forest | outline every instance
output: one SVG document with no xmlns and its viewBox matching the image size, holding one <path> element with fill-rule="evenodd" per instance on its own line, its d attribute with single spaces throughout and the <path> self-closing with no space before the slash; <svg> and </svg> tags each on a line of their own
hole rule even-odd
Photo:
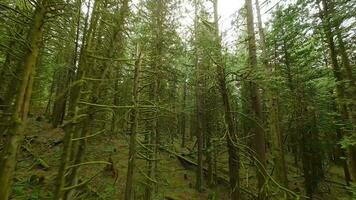
<svg viewBox="0 0 356 200">
<path fill-rule="evenodd" d="M 356 200 L 356 1 L 350 0 L 0 0 L 0 200 L 227 200 Z"/>
</svg>

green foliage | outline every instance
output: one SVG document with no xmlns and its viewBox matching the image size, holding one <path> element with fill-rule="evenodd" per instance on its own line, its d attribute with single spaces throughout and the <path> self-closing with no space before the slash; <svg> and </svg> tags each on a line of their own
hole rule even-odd
<svg viewBox="0 0 356 200">
<path fill-rule="evenodd" d="M 50 199 L 52 194 L 51 193 L 50 191 L 47 191 L 43 189 L 43 187 L 42 183 L 39 183 L 35 180 L 31 178 L 29 178 L 29 179 L 23 182 L 17 182 L 13 187 L 13 193 L 15 198 L 16 196 L 16 199 L 37 200 L 43 200 Z M 39 177 L 37 175 L 33 175 L 30 177 L 36 177 L 35 179 Z"/>
<path fill-rule="evenodd" d="M 354 183 L 350 188 L 349 186 L 349 190 L 352 194 L 352 199 L 355 199 L 356 197 L 356 186 Z"/>
<path fill-rule="evenodd" d="M 23 196 L 25 193 L 25 186 L 23 185 L 14 185 L 13 189 L 13 193 L 17 196 Z"/>
<path fill-rule="evenodd" d="M 307 188 L 317 192 L 317 184 L 322 181 L 324 173 L 329 176 L 328 165 L 341 157 L 336 152 L 339 144 L 345 150 L 356 144 L 356 136 L 350 134 L 354 127 L 353 123 L 341 117 L 341 104 L 354 105 L 350 80 L 336 81 L 331 64 L 328 46 L 326 42 L 320 15 L 323 8 L 313 0 L 288 1 L 277 5 L 271 10 L 272 16 L 265 29 L 267 46 L 267 55 L 261 55 L 261 45 L 257 45 L 258 68 L 252 71 L 248 66 L 246 26 L 244 20 L 246 14 L 243 8 L 238 13 L 236 24 L 239 37 L 233 49 L 224 46 L 220 47 L 209 1 L 199 1 L 196 27 L 190 27 L 182 33 L 184 14 L 179 12 L 185 1 L 177 0 L 152 0 L 130 1 L 130 12 L 121 31 L 119 22 L 121 1 L 115 0 L 95 1 L 99 8 L 95 13 L 87 14 L 85 9 L 91 9 L 94 1 L 62 0 L 50 0 L 50 2 L 63 4 L 58 15 L 48 14 L 48 19 L 45 24 L 45 35 L 36 70 L 30 108 L 31 112 L 42 114 L 45 110 L 51 116 L 56 99 L 64 99 L 63 117 L 66 121 L 77 120 L 75 130 L 79 132 L 86 127 L 89 135 L 103 129 L 106 133 L 97 135 L 105 138 L 107 134 L 118 133 L 125 136 L 131 125 L 128 117 L 131 110 L 126 108 L 132 106 L 133 68 L 136 57 L 136 47 L 140 46 L 143 54 L 139 93 L 139 105 L 150 105 L 139 110 L 139 136 L 140 144 L 138 150 L 142 155 L 151 154 L 149 140 L 154 119 L 157 123 L 160 142 L 164 145 L 168 145 L 181 137 L 179 130 L 188 129 L 193 138 L 196 134 L 197 120 L 197 92 L 201 95 L 206 135 L 205 154 L 212 153 L 217 160 L 226 158 L 226 145 L 223 139 L 227 136 L 216 70 L 218 64 L 224 65 L 229 96 L 234 119 L 238 125 L 240 143 L 249 147 L 251 143 L 250 139 L 253 134 L 251 127 L 256 126 L 256 121 L 251 114 L 249 82 L 255 82 L 262 97 L 263 119 L 259 126 L 263 126 L 269 144 L 271 139 L 268 130 L 269 119 L 266 94 L 272 90 L 281 120 L 277 122 L 283 134 L 283 142 L 287 156 L 294 156 L 299 166 L 292 166 L 291 175 L 299 175 L 300 171 L 311 174 L 305 175 Z M 0 100 L 10 94 L 16 94 L 25 50 L 29 47 L 27 39 L 36 0 L 26 1 L 3 0 L 0 4 L 1 13 L 0 22 Z M 354 73 L 356 44 L 354 35 L 356 6 L 355 1 L 341 0 L 334 0 L 334 9 L 329 18 L 335 40 L 335 47 L 338 52 L 341 46 L 336 39 L 336 26 L 340 29 Z M 13 186 L 13 193 L 15 197 L 32 200 L 48 198 L 49 195 L 38 182 L 29 180 Z M 77 118 L 68 119 L 68 108 L 74 95 L 71 93 L 80 87 L 78 111 Z M 101 193 L 106 200 L 117 194 L 117 186 L 109 185 Z M 346 85 L 345 96 L 342 100 L 335 94 L 338 85 Z M 263 68 L 262 56 L 265 56 L 273 69 L 273 76 L 269 75 L 269 71 Z M 148 185 L 139 184 L 135 189 L 141 197 Z M 340 63 L 342 76 L 347 76 L 340 54 L 336 59 Z M 208 198 L 212 200 L 220 199 L 212 190 Z M 356 197 L 356 187 L 352 186 L 347 189 Z M 92 101 L 101 106 L 96 107 L 82 104 Z M 182 115 L 189 126 L 181 128 Z M 243 158 L 241 162 L 243 166 L 249 166 L 248 159 Z M 14 105 L 14 98 L 8 98 L 8 105 Z M 226 163 L 218 163 L 218 167 L 226 169 Z M 183 89 L 186 89 L 185 100 L 183 107 Z M 87 124 L 83 124 L 84 119 L 90 118 Z M 268 169 L 275 164 L 272 160 Z M 271 187 L 271 194 L 276 188 Z M 89 147 L 91 139 L 87 139 Z M 104 151 L 114 152 L 106 148 Z M 340 136 L 341 131 L 346 133 Z"/>
<path fill-rule="evenodd" d="M 356 139 L 354 135 L 350 135 L 352 136 L 345 136 L 339 143 L 343 149 L 347 150 L 349 148 L 347 147 L 354 146 L 356 145 Z"/>
<path fill-rule="evenodd" d="M 104 191 L 100 193 L 102 198 L 104 199 L 108 199 L 112 198 L 112 197 L 117 195 L 117 186 L 113 185 L 108 185 L 104 190 Z"/>
</svg>

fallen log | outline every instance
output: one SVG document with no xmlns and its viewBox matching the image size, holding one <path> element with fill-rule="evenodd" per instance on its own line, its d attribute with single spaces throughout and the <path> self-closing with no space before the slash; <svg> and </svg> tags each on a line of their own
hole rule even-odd
<svg viewBox="0 0 356 200">
<path fill-rule="evenodd" d="M 197 163 L 187 158 L 183 155 L 177 153 L 164 147 L 159 147 L 159 149 L 171 154 L 177 157 L 177 158 L 181 164 L 185 169 L 194 170 L 198 165 Z M 214 177 L 216 177 L 218 185 L 219 184 L 225 185 L 229 187 L 230 187 L 230 184 L 228 178 L 221 174 L 219 174 L 213 173 Z M 254 199 L 258 197 L 257 196 L 247 189 L 242 187 L 240 187 L 241 191 L 253 197 Z M 206 177 L 208 173 L 208 169 L 203 167 L 204 174 Z"/>
</svg>

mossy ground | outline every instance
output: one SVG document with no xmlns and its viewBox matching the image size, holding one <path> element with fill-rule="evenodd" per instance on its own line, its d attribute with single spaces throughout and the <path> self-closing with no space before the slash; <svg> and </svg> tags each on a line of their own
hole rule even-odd
<svg viewBox="0 0 356 200">
<path fill-rule="evenodd" d="M 56 143 L 62 139 L 64 132 L 60 129 L 53 129 L 50 124 L 31 119 L 24 143 L 31 151 L 31 155 L 28 151 L 22 149 L 19 154 L 15 180 L 13 186 L 12 199 L 21 200 L 40 200 L 51 199 L 62 148 L 61 144 Z M 106 161 L 111 157 L 113 161 L 116 172 L 109 171 L 104 164 L 87 165 L 80 168 L 80 179 L 85 180 L 97 174 L 97 176 L 86 186 L 81 189 L 81 193 L 78 194 L 77 199 L 88 200 L 103 199 L 101 200 L 123 199 L 125 186 L 128 154 L 128 138 L 122 135 L 112 136 L 106 134 L 88 140 L 88 146 L 85 161 L 99 160 Z M 228 199 L 228 189 L 226 185 L 219 185 L 209 189 L 205 188 L 203 192 L 199 193 L 194 189 L 195 179 L 195 175 L 194 171 L 185 169 L 177 159 L 176 157 L 165 152 L 159 152 L 158 160 L 159 158 L 158 167 L 159 171 L 157 180 L 158 186 L 157 200 L 221 200 Z M 345 199 L 351 199 L 342 185 L 324 181 L 320 185 L 316 199 L 330 200 Z M 137 167 L 135 175 L 135 199 L 142 199 L 147 182 L 149 183 L 143 174 L 147 168 L 147 164 L 145 160 L 141 159 L 137 159 Z M 290 189 L 296 192 L 303 192 L 303 178 L 300 174 L 300 170 L 294 167 L 292 163 L 292 159 L 288 157 L 288 165 L 290 185 Z M 255 183 L 254 169 L 252 167 L 242 166 L 241 184 L 246 188 L 254 191 Z M 326 180 L 332 180 L 336 182 L 343 183 L 342 169 L 333 165 L 329 169 L 329 174 Z M 222 169 L 223 173 L 227 171 L 227 160 L 226 155 L 222 154 L 218 161 L 218 166 Z M 187 151 L 180 148 L 177 140 L 177 144 L 167 145 L 178 152 Z M 49 165 L 49 169 L 45 169 L 38 164 L 40 158 Z M 280 193 L 271 199 L 284 199 Z M 243 199 L 250 199 L 247 195 L 243 195 Z M 187 144 L 193 147 L 193 141 Z"/>
</svg>

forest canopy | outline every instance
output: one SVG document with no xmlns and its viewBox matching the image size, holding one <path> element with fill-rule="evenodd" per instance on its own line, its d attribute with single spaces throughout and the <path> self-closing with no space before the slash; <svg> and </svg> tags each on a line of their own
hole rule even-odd
<svg viewBox="0 0 356 200">
<path fill-rule="evenodd" d="M 356 1 L 344 0 L 90 0 L 0 0 L 0 200 L 47 200 L 112 200 L 273 200 L 292 199 L 341 200 L 356 199 Z"/>
</svg>

